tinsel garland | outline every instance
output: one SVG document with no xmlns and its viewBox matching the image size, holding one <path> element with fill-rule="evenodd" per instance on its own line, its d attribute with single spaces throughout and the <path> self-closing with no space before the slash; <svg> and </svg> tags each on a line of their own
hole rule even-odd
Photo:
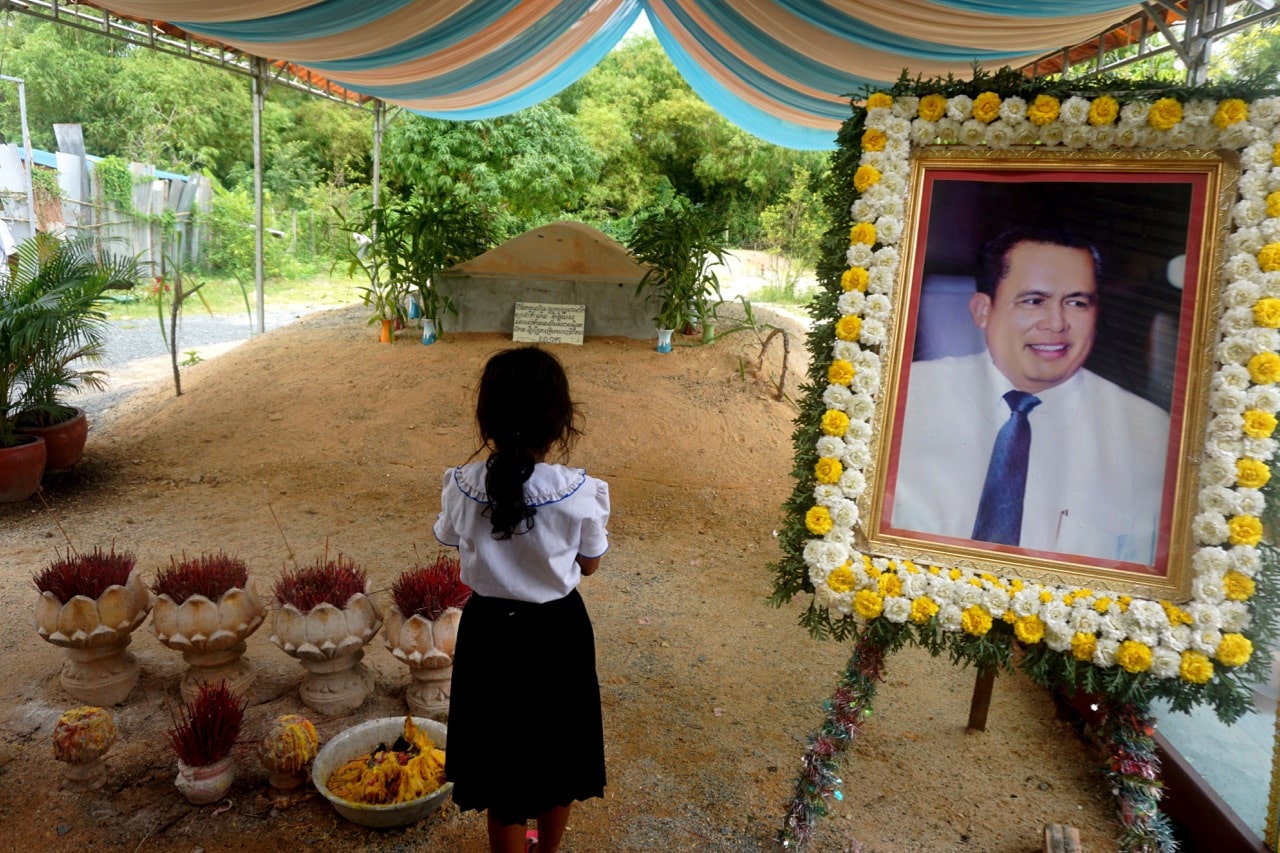
<svg viewBox="0 0 1280 853">
<path fill-rule="evenodd" d="M 881 679 L 887 650 L 864 633 L 855 640 L 854 651 L 832 697 L 824 704 L 825 718 L 819 733 L 810 736 L 794 795 L 776 840 L 783 848 L 800 847 L 809 841 L 815 822 L 829 813 L 828 802 L 833 797 L 838 801 L 843 799 L 839 769 L 843 756 L 860 731 L 865 720 L 870 717 L 878 683 Z"/>
<path fill-rule="evenodd" d="M 1160 764 L 1154 739 L 1155 719 L 1146 705 L 1122 704 L 1111 708 L 1101 727 L 1100 737 L 1110 759 L 1105 772 L 1117 801 L 1123 833 L 1118 841 L 1118 850 L 1122 853 L 1172 853 L 1179 848 L 1169 820 L 1158 808 L 1164 790 L 1160 777 Z"/>
</svg>

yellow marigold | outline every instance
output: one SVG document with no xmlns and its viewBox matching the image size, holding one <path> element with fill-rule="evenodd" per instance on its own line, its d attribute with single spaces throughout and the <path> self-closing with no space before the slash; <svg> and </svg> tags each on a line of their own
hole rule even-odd
<svg viewBox="0 0 1280 853">
<path fill-rule="evenodd" d="M 1063 596 L 1063 602 L 1065 606 L 1070 606 L 1074 603 L 1076 596 L 1072 593 L 1068 593 Z"/>
<path fill-rule="evenodd" d="M 885 597 L 898 596 L 902 595 L 902 582 L 900 578 L 896 573 L 886 572 L 881 575 L 878 579 L 878 588 L 881 595 Z"/>
<path fill-rule="evenodd" d="M 999 117 L 1002 98 L 995 92 L 986 91 L 981 93 L 973 100 L 972 107 L 973 117 L 980 122 L 989 123 Z"/>
<path fill-rule="evenodd" d="M 1147 671 L 1150 667 L 1152 662 L 1152 651 L 1150 647 L 1134 640 L 1125 640 L 1120 645 L 1116 653 L 1116 662 L 1126 671 L 1130 673 L 1138 673 Z"/>
<path fill-rule="evenodd" d="M 957 568 L 951 568 L 948 573 L 950 580 L 954 581 L 958 581 L 963 575 L 963 571 Z"/>
<path fill-rule="evenodd" d="M 855 577 L 850 563 L 846 562 L 845 564 L 831 572 L 827 578 L 827 585 L 836 593 L 841 594 L 849 591 L 853 589 L 855 581 Z"/>
<path fill-rule="evenodd" d="M 1232 517 L 1228 522 L 1230 544 L 1236 545 L 1255 546 L 1261 541 L 1262 533 L 1262 527 L 1260 519 L 1254 516 L 1237 515 Z"/>
<path fill-rule="evenodd" d="M 820 483 L 829 485 L 838 483 L 843 472 L 843 467 L 840 461 L 833 457 L 820 457 L 814 468 L 815 477 Z"/>
<path fill-rule="evenodd" d="M 842 436 L 847 432 L 850 422 L 850 418 L 842 411 L 833 409 L 825 411 L 821 418 L 820 426 L 824 434 L 831 436 Z"/>
<path fill-rule="evenodd" d="M 902 565 L 905 571 L 906 571 L 910 574 L 919 574 L 919 568 L 910 560 L 905 560 Z"/>
<path fill-rule="evenodd" d="M 864 589 L 855 593 L 853 605 L 855 610 L 859 616 L 866 620 L 871 620 L 880 616 L 883 610 L 883 600 L 879 594 L 870 590 Z"/>
<path fill-rule="evenodd" d="M 1260 268 L 1265 272 L 1272 272 L 1280 270 L 1280 243 L 1269 243 L 1262 247 L 1257 256 Z"/>
<path fill-rule="evenodd" d="M 1223 635 L 1214 656 L 1218 661 L 1229 667 L 1237 667 L 1243 665 L 1250 659 L 1253 649 L 1251 641 L 1246 637 L 1238 633 L 1228 633 Z"/>
<path fill-rule="evenodd" d="M 1269 467 L 1260 460 L 1249 458 L 1241 458 L 1236 462 L 1237 478 L 1237 485 L 1245 488 L 1260 489 L 1269 481 L 1271 474 Z"/>
<path fill-rule="evenodd" d="M 1077 632 L 1072 636 L 1071 647 L 1072 653 L 1077 660 L 1086 661 L 1091 660 L 1096 650 L 1096 637 L 1093 633 Z"/>
<path fill-rule="evenodd" d="M 1010 592 L 1015 594 L 1020 591 L 1026 586 L 1023 580 L 1019 578 L 1010 579 L 1009 586 Z"/>
<path fill-rule="evenodd" d="M 864 193 L 869 188 L 879 182 L 881 178 L 881 172 L 876 168 L 868 164 L 864 164 L 859 166 L 855 172 L 854 179 L 854 185 L 856 190 L 860 193 Z"/>
<path fill-rule="evenodd" d="M 1002 621 L 1008 624 L 1012 624 L 1016 622 L 1018 618 L 1017 614 L 1012 609 L 1006 609 L 1001 616 Z"/>
<path fill-rule="evenodd" d="M 855 375 L 855 369 L 852 363 L 846 360 L 840 359 L 836 359 L 829 365 L 827 375 L 828 380 L 831 384 L 848 386 L 850 384 Z"/>
<path fill-rule="evenodd" d="M 1033 644 L 1040 642 L 1044 638 L 1045 626 L 1039 615 L 1032 614 L 1017 619 L 1014 625 L 1014 633 L 1018 640 L 1024 643 Z"/>
<path fill-rule="evenodd" d="M 947 100 L 942 94 L 934 93 L 922 97 L 918 105 L 918 113 L 920 118 L 929 121 L 937 121 L 945 115 L 947 107 Z"/>
<path fill-rule="evenodd" d="M 1196 684 L 1203 684 L 1209 681 L 1214 673 L 1214 667 L 1208 656 L 1200 652 L 1192 650 L 1184 650 L 1181 655 L 1179 674 L 1183 680 Z"/>
<path fill-rule="evenodd" d="M 887 145 L 888 137 L 885 132 L 877 128 L 870 128 L 865 131 L 861 141 L 861 145 L 864 151 L 870 151 L 877 152 L 885 150 Z"/>
<path fill-rule="evenodd" d="M 980 637 L 988 633 L 992 626 L 993 621 L 989 612 L 980 605 L 975 604 L 964 610 L 961 617 L 961 627 L 966 633 Z"/>
<path fill-rule="evenodd" d="M 1253 307 L 1254 320 L 1257 325 L 1268 328 L 1280 328 L 1280 298 L 1268 297 L 1259 300 Z M 1272 195 L 1280 196 L 1280 190 Z M 1275 215 L 1280 218 L 1280 211 Z"/>
<path fill-rule="evenodd" d="M 853 342 L 857 341 L 861 332 L 862 322 L 861 318 L 855 315 L 845 315 L 838 320 L 835 327 L 836 336 L 841 340 Z"/>
<path fill-rule="evenodd" d="M 1256 384 L 1265 385 L 1280 381 L 1280 357 L 1277 353 L 1268 351 L 1257 354 L 1250 359 L 1247 365 L 1251 380 Z"/>
<path fill-rule="evenodd" d="M 867 288 L 869 278 L 869 274 L 868 270 L 862 267 L 851 267 L 843 272 L 841 278 L 841 286 L 843 291 L 847 292 L 854 291 L 865 292 Z"/>
<path fill-rule="evenodd" d="M 805 521 L 807 529 L 812 533 L 820 536 L 829 533 L 833 527 L 833 521 L 827 508 L 820 506 L 814 506 L 806 512 Z"/>
<path fill-rule="evenodd" d="M 1214 125 L 1224 129 L 1230 126 L 1246 120 L 1248 116 L 1248 106 L 1242 99 L 1230 98 L 1220 102 L 1212 120 Z"/>
<path fill-rule="evenodd" d="M 1277 425 L 1277 418 L 1269 412 L 1257 409 L 1250 409 L 1243 412 L 1243 430 L 1245 434 L 1253 438 L 1269 438 L 1274 432 Z"/>
<path fill-rule="evenodd" d="M 1268 217 L 1275 218 L 1280 217 L 1280 191 L 1273 191 L 1266 196 L 1266 212 Z"/>
<path fill-rule="evenodd" d="M 874 224 L 865 222 L 861 222 L 852 226 L 850 233 L 850 240 L 851 244 L 858 244 L 873 245 L 876 241 L 876 230 Z"/>
<path fill-rule="evenodd" d="M 1122 613 L 1127 611 L 1132 601 L 1132 597 L 1127 595 L 1122 595 L 1117 600 L 1117 605 Z"/>
<path fill-rule="evenodd" d="M 1109 95 L 1102 95 L 1091 102 L 1088 114 L 1088 123 L 1094 126 L 1111 125 L 1119 115 L 1119 105 L 1116 99 Z"/>
<path fill-rule="evenodd" d="M 892 107 L 893 101 L 892 97 L 886 93 L 882 92 L 878 92 L 873 94 L 866 100 L 866 109 L 884 108 L 888 108 Z"/>
<path fill-rule="evenodd" d="M 1194 621 L 1194 617 L 1187 611 L 1170 603 L 1166 613 L 1171 625 L 1175 626 L 1180 625 L 1191 625 Z"/>
<path fill-rule="evenodd" d="M 1167 97 L 1158 99 L 1151 107 L 1148 116 L 1148 124 L 1155 129 L 1165 131 L 1171 129 L 1182 121 L 1183 115 L 1183 106 L 1176 98 Z"/>
<path fill-rule="evenodd" d="M 1047 604 L 1053 600 L 1053 595 L 1051 591 L 1047 590 L 1041 590 L 1038 596 L 1040 602 Z"/>
<path fill-rule="evenodd" d="M 1234 570 L 1230 570 L 1225 573 L 1223 581 L 1226 598 L 1232 601 L 1244 601 L 1252 597 L 1256 590 L 1255 580 Z"/>
<path fill-rule="evenodd" d="M 1046 94 L 1042 94 L 1037 96 L 1029 106 L 1027 112 L 1027 118 L 1033 125 L 1043 126 L 1057 119 L 1060 111 L 1060 104 L 1057 98 Z"/>
<path fill-rule="evenodd" d="M 920 624 L 924 624 L 930 621 L 939 611 L 939 607 L 932 599 L 927 596 L 922 596 L 913 600 L 911 606 L 910 619 L 913 623 Z"/>
</svg>

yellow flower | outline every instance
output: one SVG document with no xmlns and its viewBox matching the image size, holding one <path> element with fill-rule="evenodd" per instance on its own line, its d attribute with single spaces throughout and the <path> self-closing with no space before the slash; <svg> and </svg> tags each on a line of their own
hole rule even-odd
<svg viewBox="0 0 1280 853">
<path fill-rule="evenodd" d="M 887 135 L 881 130 L 877 128 L 870 128 L 865 131 L 861 141 L 861 145 L 864 151 L 871 151 L 875 152 L 884 151 L 886 147 L 888 139 Z"/>
<path fill-rule="evenodd" d="M 1226 666 L 1235 667 L 1242 665 L 1250 659 L 1253 649 L 1251 641 L 1239 633 L 1228 633 L 1223 636 L 1215 653 L 1214 657 Z"/>
<path fill-rule="evenodd" d="M 806 527 L 811 533 L 821 536 L 830 532 L 833 527 L 833 521 L 828 510 L 822 506 L 814 506 L 807 511 L 805 518 Z"/>
<path fill-rule="evenodd" d="M 1280 217 L 1280 191 L 1273 191 L 1267 195 L 1265 200 L 1267 217 L 1274 218 Z"/>
<path fill-rule="evenodd" d="M 992 625 L 992 618 L 989 612 L 980 605 L 975 604 L 963 611 L 961 618 L 961 627 L 966 633 L 980 637 L 988 633 Z"/>
<path fill-rule="evenodd" d="M 1237 476 L 1237 485 L 1244 488 L 1261 489 L 1269 480 L 1271 475 L 1269 467 L 1259 460 L 1250 458 L 1241 458 L 1236 462 Z"/>
<path fill-rule="evenodd" d="M 852 267 L 842 272 L 841 281 L 841 286 L 843 291 L 847 292 L 854 291 L 865 292 L 867 288 L 869 278 L 869 274 L 868 270 L 862 267 Z"/>
<path fill-rule="evenodd" d="M 880 595 L 870 590 L 864 589 L 855 593 L 853 605 L 857 614 L 865 620 L 870 620 L 880 616 L 883 610 L 883 600 Z"/>
<path fill-rule="evenodd" d="M 1096 637 L 1093 633 L 1077 632 L 1072 636 L 1071 647 L 1072 653 L 1077 660 L 1086 661 L 1091 660 L 1096 650 Z"/>
<path fill-rule="evenodd" d="M 1237 515 L 1228 520 L 1229 544 L 1236 545 L 1255 546 L 1261 541 L 1262 533 L 1262 527 L 1260 519 L 1254 516 Z"/>
<path fill-rule="evenodd" d="M 947 99 L 940 94 L 934 93 L 924 96 L 920 101 L 918 107 L 919 118 L 928 121 L 937 121 L 946 113 Z"/>
<path fill-rule="evenodd" d="M 1192 650 L 1182 651 L 1179 669 L 1179 673 L 1183 680 L 1196 684 L 1203 684 L 1209 681 L 1214 673 L 1214 667 L 1208 656 L 1200 652 Z"/>
<path fill-rule="evenodd" d="M 1223 580 L 1226 598 L 1232 601 L 1244 601 L 1252 597 L 1256 590 L 1256 585 L 1253 579 L 1234 570 L 1230 570 L 1225 573 Z"/>
<path fill-rule="evenodd" d="M 847 315 L 841 317 L 836 324 L 835 330 L 837 338 L 841 340 L 853 342 L 858 340 L 861 331 L 862 321 L 860 317 L 853 315 Z"/>
<path fill-rule="evenodd" d="M 843 436 L 848 430 L 850 422 L 849 418 L 843 411 L 832 409 L 824 412 L 821 419 L 821 428 L 824 434 L 831 436 Z"/>
<path fill-rule="evenodd" d="M 1148 114 L 1148 124 L 1155 129 L 1165 131 L 1170 129 L 1182 121 L 1183 115 L 1183 107 L 1179 101 L 1170 97 L 1166 97 L 1157 100 L 1152 106 Z"/>
<path fill-rule="evenodd" d="M 855 368 L 849 361 L 841 359 L 834 359 L 828 368 L 827 378 L 830 384 L 849 386 L 855 374 Z"/>
<path fill-rule="evenodd" d="M 1254 321 L 1259 326 L 1267 328 L 1280 328 L 1280 298 L 1268 297 L 1259 300 L 1253 307 Z M 1280 197 L 1280 192 L 1271 194 Z M 1280 211 L 1275 215 L 1280 218 Z"/>
<path fill-rule="evenodd" d="M 892 97 L 886 93 L 882 92 L 878 92 L 873 94 L 866 100 L 866 109 L 884 108 L 888 108 L 892 107 L 893 101 Z"/>
<path fill-rule="evenodd" d="M 948 573 L 949 579 L 953 581 L 959 581 L 963 574 L 962 570 L 955 568 L 951 568 Z"/>
<path fill-rule="evenodd" d="M 1265 272 L 1272 272 L 1280 270 L 1280 243 L 1269 243 L 1261 248 L 1257 256 L 1260 268 Z"/>
<path fill-rule="evenodd" d="M 1109 95 L 1102 95 L 1091 102 L 1088 115 L 1088 121 L 1090 125 L 1099 126 L 1112 124 L 1119 115 L 1119 105 L 1116 99 Z"/>
<path fill-rule="evenodd" d="M 1152 661 L 1152 652 L 1149 646 L 1133 640 L 1126 640 L 1120 644 L 1116 654 L 1116 662 L 1126 671 L 1130 673 L 1137 673 L 1144 672 L 1150 668 Z"/>
<path fill-rule="evenodd" d="M 920 624 L 924 624 L 928 622 L 937 614 L 939 607 L 932 599 L 927 596 L 922 596 L 913 600 L 911 606 L 910 619 L 913 623 Z"/>
<path fill-rule="evenodd" d="M 885 597 L 896 596 L 900 596 L 902 592 L 902 582 L 900 578 L 896 573 L 886 572 L 881 575 L 878 579 L 878 588 L 881 595 Z"/>
<path fill-rule="evenodd" d="M 1036 126 L 1043 126 L 1057 119 L 1060 111 L 1060 104 L 1057 98 L 1046 94 L 1037 95 L 1027 110 L 1027 119 Z"/>
<path fill-rule="evenodd" d="M 1221 101 L 1212 119 L 1214 125 L 1223 129 L 1248 119 L 1248 108 L 1246 103 L 1240 99 L 1232 98 Z"/>
<path fill-rule="evenodd" d="M 1032 614 L 1017 619 L 1014 625 L 1014 632 L 1017 639 L 1024 643 L 1033 644 L 1040 642 L 1044 638 L 1045 630 L 1045 625 L 1038 615 Z"/>
<path fill-rule="evenodd" d="M 1046 604 L 1053 600 L 1053 595 L 1051 591 L 1047 590 L 1041 590 L 1038 596 L 1040 602 Z"/>
<path fill-rule="evenodd" d="M 831 572 L 827 578 L 827 585 L 836 593 L 841 594 L 852 590 L 855 582 L 855 577 L 852 571 L 850 563 L 846 562 L 845 564 Z"/>
<path fill-rule="evenodd" d="M 981 93 L 973 100 L 972 107 L 973 117 L 980 122 L 989 123 L 999 117 L 1001 98 L 996 92 L 985 91 Z"/>
<path fill-rule="evenodd" d="M 873 223 L 860 222 L 852 226 L 850 233 L 850 240 L 851 244 L 858 244 L 873 245 L 876 241 L 876 230 Z"/>
<path fill-rule="evenodd" d="M 1063 601 L 1064 605 L 1071 606 L 1074 602 L 1076 597 L 1074 593 L 1068 593 L 1063 596 Z"/>
<path fill-rule="evenodd" d="M 1253 438 L 1266 438 L 1271 436 L 1277 427 L 1277 420 L 1275 416 L 1263 410 L 1249 409 L 1243 413 L 1243 430 L 1245 434 Z"/>
<path fill-rule="evenodd" d="M 1014 624 L 1018 619 L 1017 613 L 1010 609 L 1006 609 L 1001 616 L 1002 621 L 1008 624 Z"/>
<path fill-rule="evenodd" d="M 1277 353 L 1268 351 L 1257 354 L 1250 359 L 1247 366 L 1252 380 L 1255 384 L 1265 385 L 1280 381 L 1280 357 Z"/>
<path fill-rule="evenodd" d="M 840 461 L 833 457 L 821 457 L 815 465 L 814 468 L 815 477 L 820 483 L 829 485 L 838 483 L 843 472 L 843 467 Z"/>
<path fill-rule="evenodd" d="M 860 193 L 864 193 L 872 186 L 879 182 L 881 178 L 881 174 L 879 170 L 869 164 L 859 165 L 854 176 L 854 185 L 856 190 Z"/>
<path fill-rule="evenodd" d="M 1127 612 L 1129 606 L 1132 602 L 1132 597 L 1127 595 L 1122 595 L 1117 600 L 1117 605 L 1122 613 Z"/>
</svg>

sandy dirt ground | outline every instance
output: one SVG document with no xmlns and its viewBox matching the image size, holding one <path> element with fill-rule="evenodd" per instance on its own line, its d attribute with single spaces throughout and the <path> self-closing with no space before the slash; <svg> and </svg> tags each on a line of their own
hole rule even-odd
<svg viewBox="0 0 1280 853">
<path fill-rule="evenodd" d="M 375 678 L 375 693 L 354 714 L 329 719 L 307 711 L 298 697 L 301 666 L 269 642 L 269 623 L 249 638 L 247 656 L 257 671 L 237 759 L 240 773 L 227 799 L 214 806 L 190 806 L 174 788 L 175 762 L 163 736 L 179 703 L 182 656 L 158 643 L 148 622 L 136 631 L 131 649 L 143 668 L 138 686 L 113 712 L 119 732 L 106 785 L 89 793 L 66 788 L 49 740 L 58 715 L 76 703 L 59 685 L 62 653 L 34 631 L 32 576 L 69 545 L 132 551 L 148 581 L 174 556 L 222 550 L 246 559 L 261 591 L 268 591 L 282 568 L 340 552 L 368 571 L 375 598 L 385 609 L 396 574 L 439 551 L 429 527 L 438 509 L 440 473 L 477 449 L 471 414 L 475 379 L 486 356 L 510 343 L 502 335 L 452 335 L 424 348 L 409 331 L 395 345 L 380 345 L 359 307 L 317 313 L 185 370 L 181 398 L 163 378 L 139 392 L 90 433 L 87 458 L 72 473 L 49 479 L 41 499 L 0 506 L 0 849 L 70 851 L 484 850 L 484 817 L 448 805 L 416 826 L 380 831 L 353 826 L 313 793 L 284 808 L 270 801 L 255 744 L 279 713 L 308 713 L 325 739 L 363 719 L 403 714 L 408 670 L 375 637 L 364 659 Z M 783 364 L 777 338 L 757 371 L 760 342 L 743 332 L 709 347 L 683 346 L 664 356 L 648 341 L 592 337 L 583 346 L 556 345 L 585 415 L 587 432 L 571 460 L 612 484 L 611 547 L 600 571 L 581 587 L 596 628 L 608 757 L 608 795 L 575 808 L 564 848 L 571 851 L 770 849 L 793 791 L 802 755 L 851 649 L 811 638 L 796 624 L 804 602 L 768 607 L 781 505 L 790 492 L 792 406 L 773 395 Z M 998 678 L 986 732 L 965 733 L 974 673 L 911 649 L 890 659 L 873 715 L 845 761 L 841 800 L 818 825 L 812 850 L 1037 852 L 1046 823 L 1074 824 L 1090 852 L 1114 849 L 1113 805 L 1097 771 L 1101 758 L 1043 692 L 1015 676 Z M 794 325 L 789 395 L 802 377 L 802 330 Z M 511 715 L 538 698 L 528 685 L 511 685 Z M 555 761 L 556 745 L 531 743 L 525 761 Z"/>
</svg>

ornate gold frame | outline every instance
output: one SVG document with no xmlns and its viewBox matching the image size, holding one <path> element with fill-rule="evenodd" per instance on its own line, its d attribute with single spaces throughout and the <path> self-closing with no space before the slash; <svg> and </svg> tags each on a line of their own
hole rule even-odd
<svg viewBox="0 0 1280 853">
<path fill-rule="evenodd" d="M 1209 391 L 1226 241 L 1239 170 L 1234 153 L 1177 150 L 1092 152 L 1035 149 L 999 150 L 950 147 L 913 151 L 898 275 L 889 330 L 882 352 L 883 375 L 871 442 L 871 459 L 865 471 L 868 487 L 858 505 L 864 522 L 854 542 L 865 552 L 909 558 L 921 563 L 947 565 L 1044 583 L 1180 602 L 1190 599 L 1192 541 L 1191 522 L 1197 510 L 1198 474 L 1207 420 Z M 1181 426 L 1169 441 L 1177 443 L 1177 470 L 1166 469 L 1166 490 L 1172 477 L 1172 510 L 1166 509 L 1167 537 L 1162 537 L 1164 560 L 1157 557 L 1154 574 L 1064 555 L 1060 559 L 1024 552 L 993 551 L 980 542 L 938 542 L 929 537 L 883 530 L 890 442 L 899 426 L 894 422 L 907 344 L 905 338 L 918 295 L 913 282 L 926 245 L 920 233 L 927 175 L 948 172 L 981 173 L 1004 179 L 1024 173 L 1031 180 L 1057 175 L 1080 181 L 1096 175 L 1099 183 L 1124 181 L 1127 176 L 1170 177 L 1170 181 L 1198 178 L 1202 188 L 1187 236 L 1196 238 L 1200 249 L 1192 319 L 1181 324 L 1179 370 L 1185 378 L 1185 392 L 1175 403 Z"/>
</svg>

